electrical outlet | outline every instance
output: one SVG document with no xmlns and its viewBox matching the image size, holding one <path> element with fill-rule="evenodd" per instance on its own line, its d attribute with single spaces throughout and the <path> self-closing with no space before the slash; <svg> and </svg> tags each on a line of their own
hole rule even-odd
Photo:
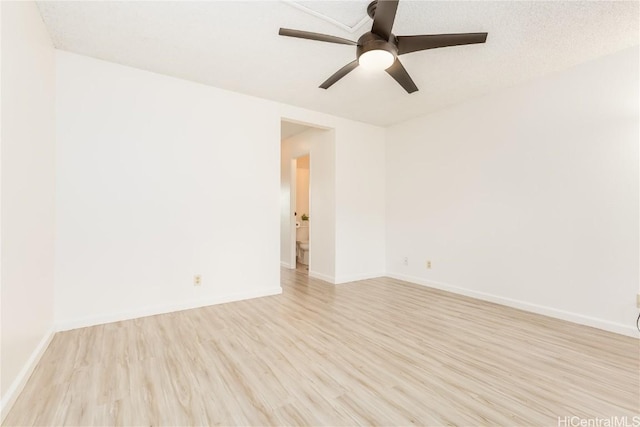
<svg viewBox="0 0 640 427">
<path fill-rule="evenodd" d="M 640 294 L 637 294 L 636 302 L 637 308 L 640 308 Z"/>
<path fill-rule="evenodd" d="M 195 275 L 193 280 L 194 286 L 200 286 L 202 281 L 201 275 Z"/>
<path fill-rule="evenodd" d="M 403 260 L 403 264 L 404 266 L 408 266 L 409 264 L 408 257 L 404 257 Z"/>
<path fill-rule="evenodd" d="M 432 261 L 428 260 L 426 262 L 426 267 L 427 269 L 431 269 L 432 265 L 431 267 L 431 262 Z"/>
</svg>

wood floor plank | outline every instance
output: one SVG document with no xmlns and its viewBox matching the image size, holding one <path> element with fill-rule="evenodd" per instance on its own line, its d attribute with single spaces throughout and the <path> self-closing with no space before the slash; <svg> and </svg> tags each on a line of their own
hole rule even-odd
<svg viewBox="0 0 640 427">
<path fill-rule="evenodd" d="M 640 416 L 640 341 L 631 338 L 388 278 L 371 279 L 335 286 L 308 277 L 304 271 L 282 270 L 283 295 L 136 319 L 56 334 L 3 425 L 225 425 L 259 426 L 268 425 L 557 425 L 558 417 L 575 416 L 585 419 Z"/>
</svg>

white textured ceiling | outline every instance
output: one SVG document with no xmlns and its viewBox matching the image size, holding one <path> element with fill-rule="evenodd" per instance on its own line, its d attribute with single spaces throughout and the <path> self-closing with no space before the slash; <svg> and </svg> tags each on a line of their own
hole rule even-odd
<svg viewBox="0 0 640 427">
<path fill-rule="evenodd" d="M 371 0 L 332 1 L 318 0 L 283 0 L 289 4 L 328 22 L 330 22 L 347 31 L 353 33 L 360 29 L 366 22 L 371 22 L 366 11 L 367 6 Z"/>
<path fill-rule="evenodd" d="M 486 44 L 443 48 L 403 55 L 401 59 L 420 90 L 409 96 L 386 72 L 369 73 L 359 67 L 326 91 L 317 86 L 341 67 L 355 58 L 355 47 L 278 36 L 278 27 L 284 27 L 325 33 L 355 40 L 371 28 L 368 21 L 355 32 L 349 31 L 365 12 L 367 1 L 299 2 L 302 6 L 283 1 L 131 2 L 39 2 L 40 12 L 57 48 L 218 87 L 383 126 L 409 119 L 493 91 L 510 86 L 639 44 L 640 3 L 633 1 L 498 1 L 400 1 L 393 31 L 398 35 L 474 32 L 489 32 Z M 324 20 L 302 9 L 309 6 L 317 12 L 332 16 Z M 330 20 L 342 21 L 343 28 Z"/>
</svg>

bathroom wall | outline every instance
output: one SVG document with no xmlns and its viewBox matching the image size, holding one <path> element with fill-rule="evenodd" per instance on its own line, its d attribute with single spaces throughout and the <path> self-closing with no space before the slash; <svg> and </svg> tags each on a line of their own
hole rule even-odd
<svg viewBox="0 0 640 427">
<path fill-rule="evenodd" d="M 302 222 L 302 215 L 306 213 L 308 216 L 310 211 L 309 208 L 310 205 L 309 200 L 310 195 L 309 188 L 309 168 L 310 156 L 305 156 L 297 158 L 296 187 L 296 203 L 297 221 Z M 308 225 L 308 223 L 303 225 Z"/>
</svg>

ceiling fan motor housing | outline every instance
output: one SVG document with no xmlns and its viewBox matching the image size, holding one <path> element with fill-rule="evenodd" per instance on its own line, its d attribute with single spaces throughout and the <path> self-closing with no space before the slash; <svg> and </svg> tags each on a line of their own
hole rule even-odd
<svg viewBox="0 0 640 427">
<path fill-rule="evenodd" d="M 383 50 L 387 51 L 393 55 L 394 59 L 397 58 L 398 52 L 396 44 L 384 39 L 381 37 L 371 32 L 367 32 L 361 36 L 358 40 L 357 45 L 357 58 L 360 58 L 361 55 L 369 51 L 374 50 Z M 395 39 L 395 35 L 391 35 L 391 40 Z"/>
</svg>

